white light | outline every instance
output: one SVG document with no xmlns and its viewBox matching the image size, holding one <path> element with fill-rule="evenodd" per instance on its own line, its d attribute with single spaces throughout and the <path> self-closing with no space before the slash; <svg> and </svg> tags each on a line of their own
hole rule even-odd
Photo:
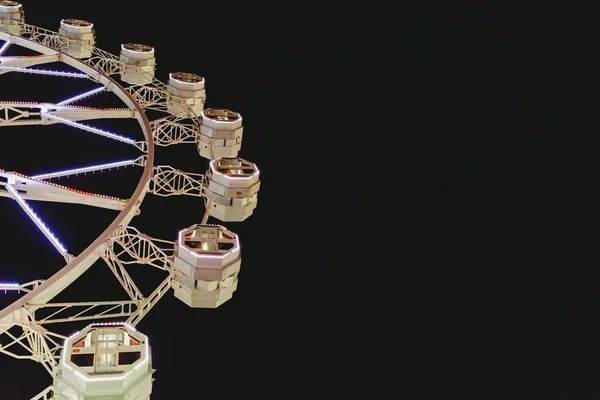
<svg viewBox="0 0 600 400">
<path fill-rule="evenodd" d="M 143 54 L 154 53 L 154 48 L 150 46 L 142 45 L 141 46 L 150 48 L 148 49 L 150 50 L 136 50 L 126 47 L 125 43 L 121 45 L 121 50 L 125 50 L 129 52 Z M 138 44 L 133 44 L 136 45 Z"/>
<path fill-rule="evenodd" d="M 123 166 L 127 166 L 135 164 L 135 160 L 128 160 L 98 165 L 93 166 L 67 170 L 51 173 L 43 174 L 32 176 L 32 178 L 41 180 L 78 174 L 96 171 L 101 171 L 106 169 L 122 167 Z"/>
<path fill-rule="evenodd" d="M 75 96 L 71 98 L 58 103 L 56 104 L 59 105 L 64 105 L 72 103 L 82 99 L 88 97 L 105 90 L 104 86 L 97 88 L 85 93 Z"/>
<path fill-rule="evenodd" d="M 8 48 L 11 44 L 10 40 L 9 42 L 8 40 L 0 49 L 0 55 L 2 55 Z"/>
<path fill-rule="evenodd" d="M 240 251 L 239 240 L 237 234 L 233 234 L 235 243 L 233 248 L 221 255 L 214 255 L 199 253 L 195 251 L 190 250 L 186 247 L 191 254 L 198 258 L 222 259 L 235 253 Z M 195 229 L 198 225 L 194 226 L 194 227 L 182 230 L 179 233 L 179 245 L 184 247 L 185 240 L 184 236 L 184 232 L 188 231 L 191 229 Z M 226 230 L 226 229 L 219 225 L 201 225 L 204 226 L 212 226 Z"/>
<path fill-rule="evenodd" d="M 211 123 L 213 123 L 217 125 L 230 125 L 236 123 L 237 123 L 243 120 L 240 114 L 238 112 L 237 115 L 237 119 L 229 120 L 222 120 L 214 119 L 211 117 L 206 116 L 205 112 L 209 110 L 203 110 L 200 115 L 204 118 L 211 120 Z"/>
<path fill-rule="evenodd" d="M 244 177 L 234 176 L 230 176 L 215 170 L 214 165 L 219 160 L 215 160 L 210 163 L 209 166 L 212 172 L 228 179 L 237 180 L 249 180 L 254 177 L 259 175 L 261 173 L 260 172 L 255 164 L 252 164 L 255 170 L 255 172 L 249 176 Z M 244 166 L 232 166 L 231 169 L 241 168 Z"/>
<path fill-rule="evenodd" d="M 78 190 L 51 182 L 37 179 L 15 172 L 10 173 L 0 170 L 0 175 L 9 178 L 13 176 L 24 179 L 17 179 L 18 182 L 24 181 L 25 183 L 29 180 L 40 183 L 46 185 L 58 188 L 79 194 L 88 196 L 92 196 L 104 199 L 117 200 L 117 201 L 126 202 L 126 200 L 122 200 L 116 197 L 99 194 Z"/>
<path fill-rule="evenodd" d="M 17 72 L 31 73 L 33 74 L 44 75 L 57 76 L 79 78 L 88 78 L 87 74 L 59 71 L 48 70 L 36 69 L 31 69 L 16 67 L 4 66 L 0 65 L 0 70 L 5 70 Z"/>
<path fill-rule="evenodd" d="M 108 322 L 106 323 L 93 323 L 89 325 L 81 331 L 77 332 L 66 339 L 64 343 L 62 357 L 62 365 L 74 373 L 79 378 L 87 382 L 97 382 L 116 381 L 123 380 L 130 376 L 133 372 L 148 364 L 150 352 L 148 337 L 138 331 L 129 324 L 122 322 Z M 145 346 L 145 354 L 143 359 L 129 371 L 123 375 L 108 377 L 98 377 L 92 378 L 87 376 L 80 372 L 78 368 L 76 369 L 67 363 L 67 353 L 71 346 L 69 342 L 76 337 L 81 335 L 81 333 L 93 327 L 97 327 L 98 326 L 121 326 L 136 332 L 136 336 L 141 336 Z"/>
<path fill-rule="evenodd" d="M 21 286 L 20 284 L 12 283 L 0 283 L 0 290 L 15 290 L 20 288 Z"/>
<path fill-rule="evenodd" d="M 59 252 L 64 256 L 67 252 L 66 248 L 59 241 L 54 235 L 45 225 L 43 222 L 35 213 L 18 193 L 12 185 L 6 185 L 7 190 L 11 193 L 13 197 L 17 202 L 34 222 L 42 232 Z"/>
<path fill-rule="evenodd" d="M 84 130 L 119 141 L 131 144 L 136 144 L 135 140 L 106 131 L 86 125 L 69 120 L 64 118 L 55 116 L 43 112 L 40 114 L 44 117 L 61 122 L 67 125 L 72 126 Z"/>
</svg>

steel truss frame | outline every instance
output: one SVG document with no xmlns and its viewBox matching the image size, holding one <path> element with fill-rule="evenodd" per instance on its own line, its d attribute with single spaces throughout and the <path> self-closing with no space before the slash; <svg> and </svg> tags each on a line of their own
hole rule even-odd
<svg viewBox="0 0 600 400">
<path fill-rule="evenodd" d="M 62 123 L 101 134 L 98 129 L 81 124 L 77 121 L 99 118 L 137 118 L 146 136 L 146 141 L 130 143 L 146 153 L 129 164 L 144 167 L 144 175 L 132 198 L 127 200 L 115 199 L 124 204 L 116 208 L 122 211 L 101 237 L 74 259 L 67 258 L 67 266 L 49 280 L 42 279 L 19 285 L 0 285 L 0 291 L 24 292 L 25 296 L 0 312 L 0 352 L 17 359 L 28 359 L 40 363 L 53 377 L 57 371 L 59 356 L 66 336 L 50 329 L 57 324 L 117 318 L 135 327 L 180 278 L 173 265 L 174 242 L 150 237 L 127 225 L 138 212 L 146 192 L 161 196 L 186 195 L 204 197 L 206 209 L 201 223 L 206 223 L 209 216 L 210 199 L 204 196 L 206 182 L 203 174 L 188 173 L 169 166 L 153 166 L 153 145 L 166 146 L 183 143 L 194 143 L 200 129 L 199 119 L 185 102 L 180 102 L 187 110 L 178 115 L 172 115 L 150 122 L 145 115 L 145 110 L 153 110 L 167 113 L 167 103 L 174 96 L 168 93 L 166 85 L 154 78 L 147 85 L 132 85 L 124 89 L 109 77 L 123 71 L 125 65 L 118 57 L 103 50 L 80 43 L 91 50 L 93 56 L 84 60 L 75 60 L 65 55 L 64 51 L 75 41 L 61 36 L 55 32 L 24 23 L 15 23 L 21 27 L 21 35 L 16 36 L 0 32 L 0 38 L 8 43 L 0 50 L 0 73 L 28 73 L 86 78 L 104 84 L 94 94 L 104 90 L 124 91 L 120 97 L 131 108 L 103 109 L 65 105 L 88 96 L 85 94 L 60 104 L 5 102 L 0 103 L 0 126 L 39 125 Z M 52 298 L 73 282 L 100 258 L 105 262 L 128 297 L 118 301 L 68 302 L 52 302 Z M 0 189 L 4 186 L 18 187 L 20 181 L 38 183 L 38 191 L 23 196 L 27 200 L 60 201 L 49 195 L 47 188 L 57 189 L 52 179 L 114 168 L 114 164 L 79 169 L 38 178 L 0 171 L 0 176 L 12 176 L 8 183 L 0 182 Z M 148 296 L 141 292 L 126 269 L 133 264 L 144 265 L 163 271 L 165 278 Z M 28 67 L 60 60 L 70 65 L 86 64 L 85 76 L 57 71 L 34 70 Z M 43 53 L 39 56 L 25 57 L 6 57 L 1 54 L 12 44 L 26 46 Z M 59 193 L 64 201 L 92 205 L 75 190 L 60 185 Z M 50 385 L 31 400 L 48 400 L 54 398 L 54 389 Z M 140 75 L 146 73 L 139 68 Z M 31 42 L 39 45 L 28 46 Z"/>
</svg>

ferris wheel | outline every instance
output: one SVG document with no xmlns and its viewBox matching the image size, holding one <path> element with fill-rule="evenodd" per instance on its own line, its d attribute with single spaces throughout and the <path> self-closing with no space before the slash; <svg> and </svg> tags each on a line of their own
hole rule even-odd
<svg viewBox="0 0 600 400">
<path fill-rule="evenodd" d="M 2 282 L 0 270 L 0 292 L 21 296 L 0 312 L 0 352 L 15 358 L 37 361 L 50 373 L 53 383 L 32 399 L 84 399 L 121 398 L 150 399 L 153 369 L 149 339 L 135 327 L 170 289 L 176 297 L 192 308 L 215 308 L 230 299 L 237 287 L 241 261 L 239 237 L 220 223 L 245 221 L 257 206 L 260 183 L 259 170 L 255 164 L 239 157 L 243 131 L 241 114 L 230 110 L 205 108 L 206 94 L 205 79 L 195 73 L 172 72 L 166 85 L 155 78 L 156 61 L 154 48 L 145 44 L 123 43 L 118 56 L 95 47 L 95 28 L 92 22 L 75 19 L 62 19 L 57 32 L 25 24 L 22 4 L 12 1 L 0 0 L 0 76 L 0 83 L 17 73 L 88 81 L 95 87 L 56 103 L 11 101 L 0 89 L 0 128 L 17 131 L 21 126 L 56 126 L 133 148 L 138 156 L 125 160 L 109 159 L 96 165 L 74 165 L 67 169 L 36 174 L 0 169 L 0 194 L 1 212 L 22 210 L 22 216 L 37 227 L 39 238 L 47 240 L 63 265 L 52 275 L 24 283 Z M 68 241 L 61 241 L 36 207 L 41 202 L 60 203 L 112 210 L 116 214 L 99 236 L 80 252 L 69 251 Z M 132 226 L 147 195 L 167 197 L 180 195 L 195 196 L 205 206 L 204 217 L 173 233 L 170 240 L 150 237 Z M 91 268 L 107 267 L 114 273 L 116 286 L 124 288 L 122 300 L 56 302 L 55 298 Z M 138 168 L 141 172 L 138 184 L 127 199 L 69 186 L 69 178 L 126 167 Z M 199 156 L 208 160 L 205 174 L 182 171 L 173 166 L 155 164 L 156 148 L 183 143 L 195 144 Z M 162 281 L 149 293 L 142 292 L 128 271 L 132 263 L 150 266 L 148 273 L 163 273 Z M 140 136 L 117 133 L 94 124 L 94 120 L 136 120 Z M 101 107 L 86 105 L 88 99 L 108 92 L 120 99 L 121 107 Z M 90 325 L 68 335 L 55 327 L 85 322 Z M 12 48 L 23 48 L 36 53 L 28 56 L 10 56 Z M 44 69 L 44 64 L 65 65 L 63 70 Z M 150 121 L 148 111 L 162 116 Z M 213 224 L 207 221 L 212 217 L 218 221 Z"/>
</svg>

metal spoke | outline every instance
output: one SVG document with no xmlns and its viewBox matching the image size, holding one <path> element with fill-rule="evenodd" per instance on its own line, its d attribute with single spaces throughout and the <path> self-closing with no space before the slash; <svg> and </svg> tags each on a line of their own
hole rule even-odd
<svg viewBox="0 0 600 400">
<path fill-rule="evenodd" d="M 107 370 L 109 374 L 99 376 L 77 367 L 68 359 L 92 350 L 85 336 L 95 331 L 126 332 L 139 339 L 145 337 L 134 329 L 169 290 L 188 306 L 195 308 L 214 308 L 229 300 L 236 289 L 241 260 L 238 236 L 219 225 L 208 225 L 209 217 L 225 221 L 240 221 L 248 217 L 256 205 L 258 185 L 258 170 L 255 165 L 237 157 L 242 137 L 241 117 L 238 113 L 223 109 L 204 111 L 205 95 L 204 78 L 192 73 L 172 73 L 167 85 L 154 77 L 153 47 L 141 44 L 123 44 L 119 57 L 95 47 L 95 32 L 90 21 L 63 19 L 58 33 L 25 23 L 21 4 L 6 0 L 0 0 L 0 39 L 5 42 L 0 48 L 0 75 L 12 73 L 91 80 L 100 86 L 55 103 L 6 101 L 0 98 L 0 127 L 65 125 L 133 146 L 142 152 L 137 158 L 76 167 L 29 176 L 17 172 L 0 170 L 0 197 L 9 197 L 17 203 L 65 260 L 67 264 L 50 277 L 25 283 L 0 283 L 0 292 L 23 295 L 0 312 L 0 351 L 16 359 L 26 359 L 38 362 L 50 373 L 55 381 L 32 399 L 45 400 L 73 396 L 72 390 L 90 390 L 83 395 L 92 397 L 111 388 L 110 383 L 135 373 L 137 381 L 144 382 L 149 397 L 152 371 L 149 343 L 144 339 L 128 346 L 142 346 L 143 358 L 124 371 Z M 59 202 L 118 210 L 118 215 L 90 245 L 77 255 L 72 255 L 30 206 L 29 201 Z M 193 218 L 193 223 L 201 217 L 201 223 L 171 234 L 173 241 L 151 237 L 128 225 L 140 212 L 146 194 L 168 197 L 180 195 L 200 197 L 206 210 Z M 128 200 L 56 184 L 52 180 L 108 171 L 137 165 L 143 169 L 139 182 Z M 114 286 L 123 288 L 122 299 L 54 302 L 54 298 L 72 284 L 101 258 L 112 272 Z M 167 165 L 154 165 L 155 145 L 166 146 L 195 142 L 199 155 L 210 161 L 207 173 L 186 172 Z M 85 124 L 79 121 L 106 119 L 137 119 L 144 138 L 139 140 Z M 131 272 L 131 268 L 145 268 L 164 275 L 161 281 L 149 294 L 143 293 Z M 124 108 L 101 108 L 84 106 L 87 99 L 102 92 L 111 92 L 125 104 Z M 53 330 L 58 324 L 79 323 L 92 320 L 92 325 L 69 337 Z M 232 160 L 251 173 L 235 176 L 232 168 L 215 168 L 215 161 Z M 18 46 L 40 53 L 34 56 L 8 57 L 3 55 L 10 46 Z M 60 61 L 78 72 L 31 67 Z M 214 231 L 221 235 L 199 242 L 193 233 Z M 83 379 L 98 385 L 84 389 L 67 381 L 71 379 Z M 151 122 L 146 111 L 157 111 L 166 115 Z M 115 80 L 115 74 L 128 84 L 126 88 Z M 80 341 L 74 348 L 73 337 Z M 121 391 L 114 396 L 127 395 Z"/>
</svg>

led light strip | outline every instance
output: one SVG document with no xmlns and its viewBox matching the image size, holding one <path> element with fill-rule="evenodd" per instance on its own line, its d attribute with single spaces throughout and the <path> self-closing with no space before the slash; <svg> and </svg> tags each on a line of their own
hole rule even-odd
<svg viewBox="0 0 600 400">
<path fill-rule="evenodd" d="M 185 247 L 185 232 L 195 229 L 201 226 L 208 227 L 215 227 L 221 229 L 234 235 L 234 247 L 231 249 L 220 255 L 207 254 L 190 250 L 192 249 L 186 248 L 187 252 L 188 251 L 197 258 L 220 259 L 224 258 L 240 251 L 239 236 L 229 231 L 221 225 L 216 225 L 206 224 L 204 225 L 196 225 L 195 227 L 191 228 L 184 229 L 179 232 L 179 247 Z M 201 249 L 195 249 L 201 251 Z"/>
<path fill-rule="evenodd" d="M 80 168 L 62 171 L 51 173 L 43 174 L 32 176 L 32 178 L 40 180 L 46 179 L 50 179 L 59 177 L 63 177 L 85 173 L 89 172 L 100 171 L 112 168 L 116 168 L 124 166 L 134 165 L 137 160 L 127 160 L 123 161 L 110 163 Z"/>
<path fill-rule="evenodd" d="M 24 210 L 53 245 L 64 257 L 68 254 L 66 249 L 43 222 L 35 213 L 18 193 L 12 185 L 8 184 L 4 187 L 6 187 L 13 197 L 17 202 Z"/>
<path fill-rule="evenodd" d="M 61 104 L 43 103 L 34 102 L 12 101 L 4 101 L 0 100 L 0 106 L 5 107 L 16 107 L 39 108 L 51 108 Z M 93 107 L 87 106 L 69 105 L 63 109 L 76 109 L 97 111 L 98 110 L 104 111 L 106 110 L 129 111 L 135 112 L 134 110 L 122 108 L 112 107 Z"/>
<path fill-rule="evenodd" d="M 150 356 L 150 351 L 148 337 L 137 330 L 129 324 L 121 322 L 110 322 L 106 323 L 94 323 L 89 325 L 84 329 L 72 335 L 65 340 L 62 352 L 62 366 L 65 367 L 71 371 L 79 378 L 87 382 L 94 382 L 117 381 L 126 379 L 129 376 L 135 371 L 148 364 Z M 143 338 L 145 346 L 145 356 L 141 361 L 125 374 L 120 376 L 91 378 L 85 375 L 78 370 L 69 365 L 66 358 L 68 350 L 71 346 L 66 343 L 78 336 L 84 331 L 92 327 L 101 327 L 103 326 L 121 326 L 133 331 Z"/>
<path fill-rule="evenodd" d="M 227 175 L 223 173 L 216 170 L 214 164 L 221 160 L 214 160 L 210 162 L 209 167 L 212 172 L 227 179 L 232 180 L 249 180 L 259 175 L 260 172 L 255 164 L 250 163 L 250 165 L 235 165 L 231 166 L 231 169 L 238 169 L 251 167 L 256 171 L 250 175 L 241 177 L 239 176 L 235 176 Z"/>
<path fill-rule="evenodd" d="M 136 144 L 135 140 L 106 131 L 86 125 L 69 120 L 61 117 L 54 116 L 44 112 L 42 112 L 41 115 L 49 119 L 58 121 L 70 126 L 72 126 L 84 130 L 109 138 L 119 141 L 134 145 Z"/>
<path fill-rule="evenodd" d="M 83 195 L 87 195 L 105 199 L 125 201 L 116 197 L 104 195 L 83 191 L 54 183 L 52 182 L 37 179 L 15 172 L 11 172 L 10 174 L 27 179 L 33 180 L 41 183 L 45 185 L 49 185 Z M 0 170 L 3 174 L 9 174 L 4 171 Z"/>
<path fill-rule="evenodd" d="M 97 88 L 85 93 L 75 96 L 71 98 L 58 103 L 56 104 L 59 105 L 66 105 L 77 101 L 91 96 L 95 94 L 99 93 L 105 90 L 104 86 Z"/>
<path fill-rule="evenodd" d="M 82 78 L 90 78 L 87 74 L 59 71 L 36 69 L 21 68 L 19 67 L 1 66 L 0 64 L 0 70 L 12 71 L 16 72 L 29 73 L 41 75 L 59 76 L 63 77 Z"/>
<path fill-rule="evenodd" d="M 0 49 L 0 55 L 2 55 L 8 48 L 11 44 L 10 40 L 9 42 L 8 40 Z"/>
<path fill-rule="evenodd" d="M 16 283 L 0 283 L 0 290 L 6 291 L 9 290 L 17 290 L 19 289 L 21 285 Z"/>
</svg>

